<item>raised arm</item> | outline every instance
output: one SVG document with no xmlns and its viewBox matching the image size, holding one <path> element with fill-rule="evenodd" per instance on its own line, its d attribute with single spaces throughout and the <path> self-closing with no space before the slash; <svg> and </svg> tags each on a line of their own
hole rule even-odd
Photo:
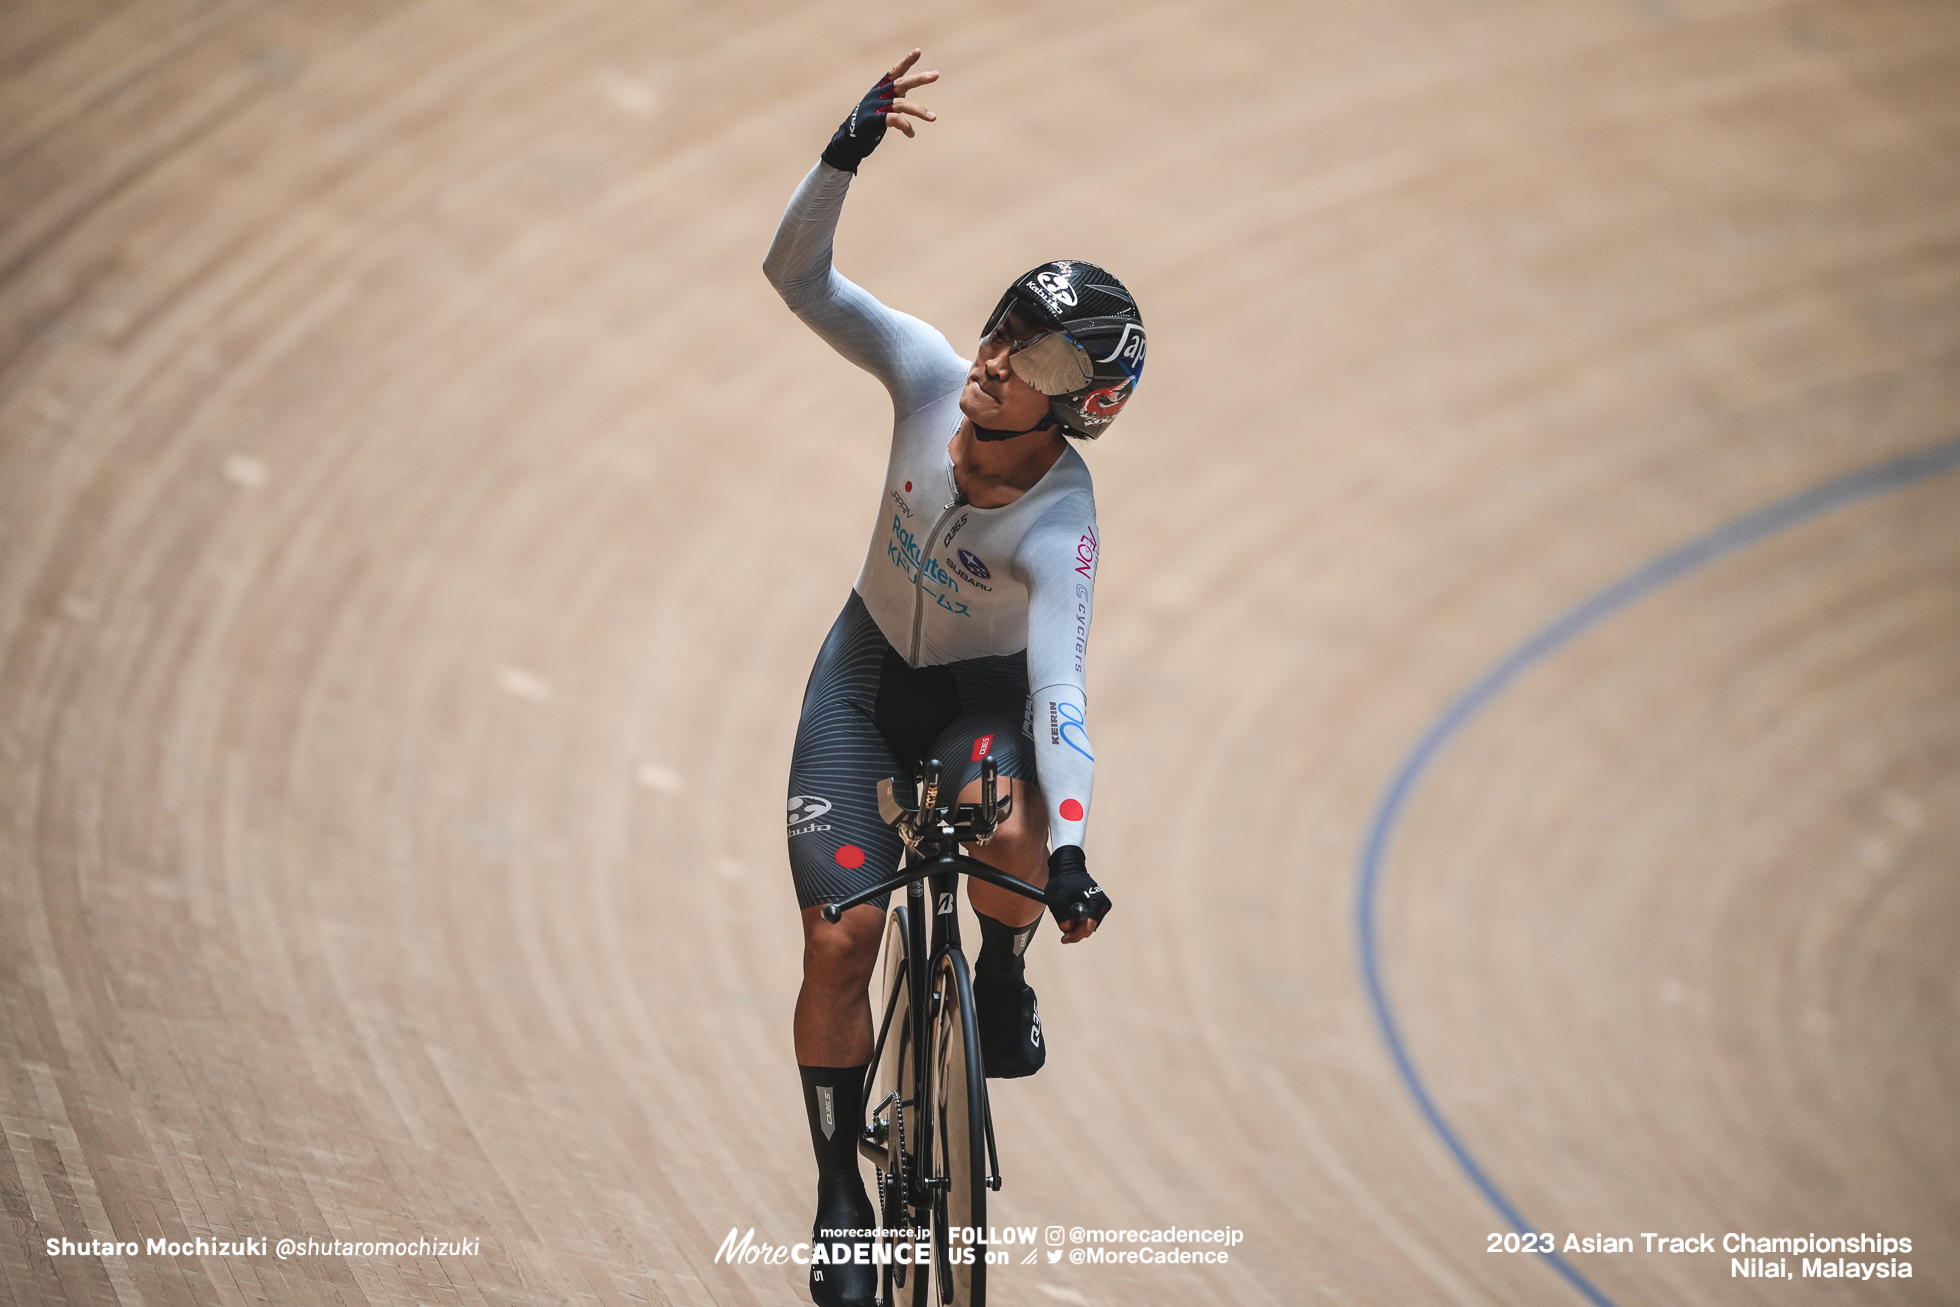
<svg viewBox="0 0 1960 1307">
<path fill-rule="evenodd" d="M 920 54 L 916 49 L 882 78 L 844 121 L 817 164 L 794 192 L 764 263 L 764 273 L 793 312 L 847 359 L 877 376 L 888 388 L 900 418 L 958 385 L 968 366 L 941 334 L 918 319 L 888 308 L 833 269 L 832 257 L 835 229 L 857 164 L 875 148 L 889 124 L 913 136 L 912 118 L 931 120 L 935 115 L 903 97 L 906 92 L 937 78 L 937 72 L 908 73 Z"/>
</svg>

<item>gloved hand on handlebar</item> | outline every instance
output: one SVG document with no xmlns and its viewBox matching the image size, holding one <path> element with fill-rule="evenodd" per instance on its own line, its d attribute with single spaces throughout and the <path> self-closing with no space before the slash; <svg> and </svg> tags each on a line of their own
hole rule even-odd
<svg viewBox="0 0 1960 1307">
<path fill-rule="evenodd" d="M 910 137 L 916 134 L 907 116 L 929 121 L 936 118 L 935 114 L 905 97 L 909 91 L 936 80 L 937 72 L 914 74 L 908 72 L 921 54 L 916 48 L 879 80 L 845 119 L 822 154 L 822 161 L 841 171 L 856 173 L 859 163 L 871 154 L 882 140 L 889 124 Z"/>
<path fill-rule="evenodd" d="M 1075 942 L 1092 934 L 1110 908 L 1110 897 L 1087 872 L 1084 852 L 1080 846 L 1066 845 L 1052 851 L 1049 858 L 1049 876 L 1045 891 L 1045 901 L 1064 933 L 1064 943 Z"/>
</svg>

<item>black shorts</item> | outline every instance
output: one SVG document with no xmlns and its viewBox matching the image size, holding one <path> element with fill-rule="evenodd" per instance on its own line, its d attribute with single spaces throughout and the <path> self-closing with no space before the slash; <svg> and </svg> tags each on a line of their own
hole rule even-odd
<svg viewBox="0 0 1960 1307">
<path fill-rule="evenodd" d="M 916 762 L 938 757 L 954 795 L 979 775 L 982 758 L 994 757 L 1000 775 L 1030 781 L 1035 779 L 1025 652 L 913 669 L 884 637 L 857 594 L 852 592 L 819 652 L 805 693 L 791 764 L 788 792 L 788 856 L 800 909 L 837 901 L 890 877 L 900 865 L 904 844 L 878 813 L 876 782 L 891 776 L 904 784 Z M 882 908 L 889 896 L 872 901 Z"/>
</svg>

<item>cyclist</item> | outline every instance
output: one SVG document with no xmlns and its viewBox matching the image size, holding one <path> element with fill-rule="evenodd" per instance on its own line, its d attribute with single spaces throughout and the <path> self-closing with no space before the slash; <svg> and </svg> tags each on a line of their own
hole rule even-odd
<svg viewBox="0 0 1960 1307">
<path fill-rule="evenodd" d="M 817 657 L 805 694 L 790 771 L 787 844 L 804 930 L 804 976 L 793 1031 L 819 1173 L 818 1230 L 867 1230 L 877 1222 L 860 1177 L 856 1139 L 873 1036 L 867 990 L 880 939 L 885 901 L 864 904 L 825 924 L 819 909 L 897 872 L 903 844 L 878 815 L 875 784 L 930 756 L 942 760 L 962 802 L 977 801 L 981 759 L 992 756 L 1014 807 L 995 838 L 973 855 L 1041 887 L 1069 944 L 1094 934 L 1110 902 L 1088 872 L 1082 847 L 1093 776 L 1083 672 L 1098 551 L 1092 478 L 1069 440 L 1099 437 L 1134 392 L 1146 355 L 1142 320 L 1128 291 L 1105 270 L 1083 261 L 1051 261 L 1015 279 L 988 320 L 971 363 L 925 322 L 888 308 L 831 268 L 832 237 L 852 176 L 891 126 L 910 136 L 937 115 L 908 97 L 939 74 L 911 71 L 921 52 L 913 49 L 861 99 L 792 196 L 763 269 L 797 317 L 848 359 L 884 382 L 896 410 L 890 459 L 865 564 Z M 1040 921 L 1040 905 L 977 881 L 968 887 L 983 939 L 972 982 L 987 1075 L 1028 1076 L 1046 1061 L 1035 996 L 1024 977 L 1024 955 Z M 811 1294 L 819 1304 L 870 1304 L 877 1288 L 872 1266 L 812 1264 Z"/>
</svg>

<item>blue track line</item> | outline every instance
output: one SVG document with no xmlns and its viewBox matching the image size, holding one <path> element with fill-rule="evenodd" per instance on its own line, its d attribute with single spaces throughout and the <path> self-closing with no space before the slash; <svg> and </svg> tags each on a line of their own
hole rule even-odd
<svg viewBox="0 0 1960 1307">
<path fill-rule="evenodd" d="M 1453 736 L 1525 671 L 1597 624 L 1663 586 L 1778 533 L 1851 504 L 1960 469 L 1960 440 L 1955 440 L 1841 477 L 1754 511 L 1658 557 L 1594 593 L 1521 643 L 1458 695 L 1424 731 L 1405 756 L 1379 799 L 1358 864 L 1356 931 L 1362 977 L 1379 1030 L 1408 1093 L 1470 1181 L 1515 1232 L 1536 1233 L 1535 1228 L 1495 1184 L 1440 1111 L 1417 1070 L 1395 1018 L 1382 975 L 1376 906 L 1386 856 L 1400 815 L 1420 779 Z M 1555 1251 L 1540 1254 L 1576 1290 L 1597 1307 L 1616 1305 Z"/>
</svg>

